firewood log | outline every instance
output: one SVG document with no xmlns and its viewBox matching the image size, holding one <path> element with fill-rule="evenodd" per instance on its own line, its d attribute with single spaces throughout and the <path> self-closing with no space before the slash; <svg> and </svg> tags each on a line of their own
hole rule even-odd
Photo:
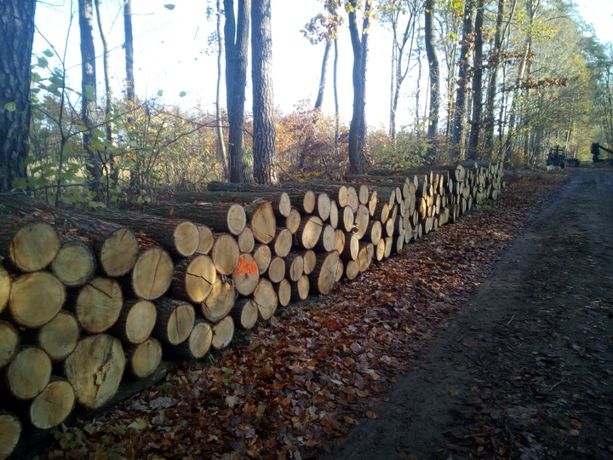
<svg viewBox="0 0 613 460">
<path fill-rule="evenodd" d="M 292 248 L 293 241 L 292 234 L 289 229 L 285 228 L 278 229 L 275 237 L 270 244 L 272 245 L 273 252 L 276 256 L 283 257 L 287 256 Z"/>
<path fill-rule="evenodd" d="M 65 359 L 69 354 L 73 352 L 78 342 L 80 335 L 79 325 L 77 320 L 74 315 L 66 311 L 60 311 L 53 319 L 38 330 L 37 337 L 37 343 L 40 348 L 46 352 L 53 361 L 60 361 Z"/>
<path fill-rule="evenodd" d="M 121 288 L 119 284 L 116 280 L 108 278 L 96 277 L 91 282 L 80 288 L 75 303 L 75 310 L 78 322 L 84 330 L 92 334 L 104 332 L 113 326 L 119 317 L 123 303 L 123 296 Z"/>
<path fill-rule="evenodd" d="M 61 246 L 59 235 L 53 226 L 45 222 L 36 222 L 20 223 L 20 218 L 9 215 L 1 215 L 0 220 L 0 254 L 7 255 L 14 266 L 22 272 L 33 272 L 41 270 L 49 265 L 56 256 Z M 16 225 L 17 231 L 10 233 Z"/>
<path fill-rule="evenodd" d="M 65 421 L 73 410 L 75 406 L 76 399 L 74 390 L 71 384 L 65 380 L 58 379 L 49 383 L 42 391 L 39 395 L 34 398 L 29 407 L 29 420 L 32 425 L 39 429 L 49 429 L 59 425 Z"/>
<path fill-rule="evenodd" d="M 346 240 L 346 235 L 344 231 L 340 229 L 336 229 L 335 232 L 335 238 L 336 242 L 334 250 L 335 250 L 341 254 L 344 248 Z"/>
<path fill-rule="evenodd" d="M 313 212 L 324 222 L 328 220 L 330 215 L 331 209 L 331 202 L 330 198 L 328 194 L 324 192 L 318 192 L 317 196 L 315 208 Z"/>
<path fill-rule="evenodd" d="M 346 276 L 348 280 L 354 280 L 360 273 L 360 269 L 359 262 L 356 260 L 347 260 L 345 266 L 345 276 Z"/>
<path fill-rule="evenodd" d="M 253 255 L 259 270 L 260 275 L 264 274 L 267 270 L 269 266 L 272 259 L 272 252 L 269 246 L 262 244 L 258 244 L 255 249 Z"/>
<path fill-rule="evenodd" d="M 313 291 L 324 295 L 329 293 L 332 289 L 336 281 L 337 266 L 339 259 L 338 252 L 334 251 L 329 253 L 317 255 L 317 262 L 314 270 L 310 275 L 311 287 Z"/>
<path fill-rule="evenodd" d="M 140 254 L 129 278 L 124 284 L 136 297 L 140 297 L 147 300 L 153 300 L 158 298 L 165 294 L 169 288 L 173 278 L 174 267 L 171 257 L 163 248 L 154 246 L 148 248 Z"/>
<path fill-rule="evenodd" d="M 227 316 L 223 319 L 217 323 L 212 326 L 213 331 L 213 335 L 211 345 L 213 348 L 217 350 L 225 348 L 229 345 L 233 337 L 234 333 L 234 322 L 231 316 Z"/>
<path fill-rule="evenodd" d="M 310 288 L 310 282 L 309 277 L 305 274 L 299 278 L 296 282 L 291 282 L 291 296 L 292 300 L 297 301 L 305 300 L 308 296 Z"/>
<path fill-rule="evenodd" d="M 337 229 L 339 224 L 339 211 L 338 206 L 335 200 L 331 200 L 330 205 L 330 212 L 328 220 L 329 224 L 335 229 Z"/>
<path fill-rule="evenodd" d="M 313 214 L 314 211 L 317 204 L 317 197 L 315 193 L 311 190 L 307 190 L 303 191 L 293 191 L 289 193 L 290 198 L 293 205 L 295 207 L 302 213 L 308 215 Z"/>
<path fill-rule="evenodd" d="M 275 288 L 277 293 L 278 301 L 279 305 L 285 307 L 290 304 L 291 298 L 291 285 L 289 281 L 284 278 L 279 283 L 275 284 Z"/>
<path fill-rule="evenodd" d="M 170 345 L 175 346 L 187 340 L 195 324 L 195 312 L 193 306 L 186 302 L 166 297 L 162 297 L 154 301 L 157 312 L 157 318 L 153 333 L 158 338 L 162 341 Z"/>
<path fill-rule="evenodd" d="M 262 278 L 258 284 L 253 294 L 253 301 L 257 306 L 259 315 L 263 320 L 267 321 L 273 316 L 278 304 L 278 299 L 277 294 L 270 280 Z"/>
<path fill-rule="evenodd" d="M 55 276 L 50 273 L 41 271 L 20 275 L 13 281 L 10 293 L 9 302 L 9 310 L 12 317 L 19 325 L 30 328 L 36 328 L 42 326 L 51 320 L 60 310 L 64 304 L 66 296 L 66 291 L 64 286 Z"/>
<path fill-rule="evenodd" d="M 213 246 L 215 239 L 214 235 L 211 229 L 206 225 L 200 224 L 196 224 L 199 236 L 199 243 L 196 252 L 198 254 L 207 255 L 211 250 Z"/>
<path fill-rule="evenodd" d="M 306 275 L 310 275 L 315 268 L 316 263 L 317 261 L 316 254 L 313 250 L 308 250 L 302 253 L 302 254 L 304 261 L 304 274 Z"/>
<path fill-rule="evenodd" d="M 140 344 L 149 338 L 155 326 L 157 319 L 157 310 L 153 302 L 142 299 L 130 299 L 124 303 L 119 317 L 112 329 L 114 335 L 118 337 L 125 342 L 132 344 Z"/>
<path fill-rule="evenodd" d="M 74 389 L 77 400 L 84 408 L 95 409 L 99 408 L 111 400 L 116 393 L 123 375 L 126 362 L 123 348 L 119 339 L 106 334 L 97 334 L 81 339 L 74 351 L 66 358 L 64 365 L 66 376 Z"/>
<path fill-rule="evenodd" d="M 180 355 L 190 359 L 202 359 L 209 351 L 212 343 L 213 335 L 213 329 L 210 324 L 203 320 L 198 320 L 195 325 L 188 339 L 177 347 L 176 352 Z"/>
<path fill-rule="evenodd" d="M 232 275 L 232 279 L 236 290 L 239 294 L 246 296 L 251 294 L 255 289 L 260 277 L 257 262 L 251 254 L 241 254 L 239 257 L 239 261 Z"/>
<path fill-rule="evenodd" d="M 11 287 L 12 279 L 9 273 L 0 265 L 0 315 L 3 311 L 8 303 Z"/>
<path fill-rule="evenodd" d="M 341 222 L 341 229 L 347 232 L 351 232 L 354 230 L 355 214 L 351 207 L 347 206 L 342 209 Z"/>
<path fill-rule="evenodd" d="M 251 229 L 256 240 L 261 243 L 267 244 L 271 242 L 275 235 L 277 226 L 276 217 L 271 204 L 269 201 L 262 201 L 264 202 L 254 203 L 245 207 L 245 210 Z"/>
<path fill-rule="evenodd" d="M 22 431 L 22 424 L 19 418 L 13 414 L 5 412 L 0 412 L 0 458 L 4 459 L 9 457 L 13 453 L 19 442 Z"/>
<path fill-rule="evenodd" d="M 285 259 L 285 263 L 286 271 L 285 276 L 291 281 L 296 282 L 304 273 L 304 257 L 299 253 L 294 252 L 289 254 Z"/>
<path fill-rule="evenodd" d="M 323 229 L 323 222 L 318 216 L 310 216 L 303 219 L 295 235 L 296 245 L 305 249 L 310 249 L 314 248 L 319 240 L 319 238 Z"/>
<path fill-rule="evenodd" d="M 258 316 L 258 307 L 251 298 L 238 298 L 232 310 L 232 316 L 236 326 L 244 330 L 248 330 L 253 328 L 257 322 Z"/>
<path fill-rule="evenodd" d="M 238 234 L 237 241 L 240 253 L 250 253 L 254 251 L 255 245 L 255 239 L 252 231 L 250 227 L 247 225 L 239 235 Z"/>
<path fill-rule="evenodd" d="M 20 336 L 16 328 L 9 322 L 0 320 L 0 369 L 7 365 L 17 353 L 20 341 Z"/>
<path fill-rule="evenodd" d="M 174 297 L 195 303 L 199 303 L 203 301 L 212 289 L 213 284 L 217 278 L 217 271 L 214 263 L 210 256 L 203 255 L 183 260 L 175 266 L 173 278 L 170 289 Z"/>
<path fill-rule="evenodd" d="M 230 313 L 236 297 L 235 288 L 231 282 L 218 279 L 214 284 L 212 289 L 205 301 L 201 303 L 201 312 L 206 319 L 212 322 L 218 322 Z"/>
<path fill-rule="evenodd" d="M 285 219 L 285 227 L 289 230 L 292 235 L 295 234 L 299 227 L 302 219 L 300 212 L 296 208 L 292 208 L 289 214 Z"/>
<path fill-rule="evenodd" d="M 94 276 L 96 269 L 96 259 L 90 247 L 78 240 L 72 240 L 64 243 L 58 252 L 51 265 L 51 269 L 53 273 L 62 283 L 68 287 L 79 287 L 90 281 Z"/>
<path fill-rule="evenodd" d="M 148 337 L 146 340 L 138 344 L 131 344 L 126 350 L 127 367 L 130 374 L 134 377 L 140 379 L 146 378 L 153 374 L 159 366 L 161 362 L 163 352 L 161 342 L 153 337 Z"/>
<path fill-rule="evenodd" d="M 238 244 L 233 236 L 226 234 L 222 234 L 217 237 L 211 253 L 211 257 L 218 272 L 224 275 L 229 275 L 233 273 L 239 261 L 240 251 Z"/>
<path fill-rule="evenodd" d="M 270 264 L 267 272 L 267 276 L 269 280 L 273 283 L 277 283 L 281 281 L 285 277 L 286 269 L 286 264 L 285 259 L 279 257 L 273 257 Z"/>
<path fill-rule="evenodd" d="M 50 380 L 52 368 L 52 364 L 50 358 L 44 351 L 37 347 L 32 346 L 28 346 L 23 348 L 17 353 L 9 364 L 6 371 L 6 377 L 7 389 L 12 396 L 19 400 L 26 400 L 33 399 L 46 387 Z"/>
<path fill-rule="evenodd" d="M 340 254 L 344 261 L 357 260 L 360 247 L 360 242 L 358 237 L 356 233 L 345 233 L 345 244 L 341 253 Z"/>
<path fill-rule="evenodd" d="M 336 246 L 336 232 L 331 225 L 325 224 L 323 227 L 321 234 L 317 243 L 315 249 L 320 252 L 329 252 L 334 250 Z"/>
</svg>

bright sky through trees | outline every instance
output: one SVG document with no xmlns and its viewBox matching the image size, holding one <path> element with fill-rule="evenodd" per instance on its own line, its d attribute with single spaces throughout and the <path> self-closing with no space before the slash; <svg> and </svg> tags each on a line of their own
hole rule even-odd
<svg viewBox="0 0 613 460">
<path fill-rule="evenodd" d="M 207 45 L 215 26 L 213 18 L 206 20 L 206 0 L 133 0 L 136 80 L 137 95 L 141 98 L 160 97 L 162 102 L 180 105 L 186 109 L 199 107 L 213 112 L 216 73 L 214 47 Z M 323 45 L 311 45 L 299 31 L 311 17 L 323 9 L 318 0 L 272 0 L 273 53 L 275 104 L 283 112 L 290 112 L 303 100 L 308 108 L 312 106 L 317 89 Z M 389 106 L 389 33 L 376 23 L 372 29 L 367 76 L 367 120 L 370 126 L 387 126 Z M 40 33 L 36 34 L 34 47 L 38 54 L 49 47 L 43 36 L 61 53 L 68 29 L 71 1 L 53 0 L 40 3 L 37 9 L 37 27 Z M 122 0 L 103 0 L 103 22 L 109 43 L 113 83 L 116 93 L 122 90 L 124 74 Z M 578 0 L 579 13 L 592 25 L 601 42 L 613 41 L 613 0 Z M 341 115 L 346 122 L 351 112 L 351 55 L 348 30 L 345 25 L 340 31 L 339 87 L 341 95 L 340 104 Z M 79 88 L 80 66 L 78 24 L 75 16 L 70 33 L 67 63 L 69 84 Z M 412 122 L 408 109 L 414 105 L 415 81 L 409 81 L 404 89 L 405 103 L 399 106 L 398 128 Z M 331 71 L 328 78 L 329 86 L 323 110 L 332 113 Z M 246 108 L 251 108 L 250 88 Z M 99 55 L 102 47 L 98 41 L 96 50 Z M 164 6 L 170 3 L 175 6 L 171 9 Z"/>
</svg>

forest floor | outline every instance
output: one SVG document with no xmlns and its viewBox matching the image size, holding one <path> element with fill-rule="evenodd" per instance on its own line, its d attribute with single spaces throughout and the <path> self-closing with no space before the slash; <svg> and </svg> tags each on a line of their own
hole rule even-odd
<svg viewBox="0 0 613 460">
<path fill-rule="evenodd" d="M 213 355 L 205 365 L 187 365 L 167 375 L 165 380 L 94 418 L 83 419 L 53 433 L 57 442 L 46 453 L 47 458 L 322 458 L 546 458 L 611 458 L 613 454 L 613 225 L 613 171 L 583 169 L 563 172 L 532 174 L 513 182 L 498 201 L 486 204 L 455 224 L 446 226 L 348 283 L 343 283 L 329 296 L 285 309 L 268 324 L 261 324 L 249 334 L 241 334 L 231 348 Z"/>
</svg>

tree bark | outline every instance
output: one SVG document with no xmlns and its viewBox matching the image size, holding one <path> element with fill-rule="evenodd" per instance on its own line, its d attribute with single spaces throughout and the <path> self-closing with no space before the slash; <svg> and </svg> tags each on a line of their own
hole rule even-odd
<svg viewBox="0 0 613 460">
<path fill-rule="evenodd" d="M 132 0 L 124 0 L 124 8 L 123 12 L 124 22 L 124 39 L 125 58 L 126 80 L 126 97 L 131 102 L 135 102 L 135 89 L 134 66 L 134 53 L 133 44 L 132 21 L 132 13 L 131 6 Z"/>
<path fill-rule="evenodd" d="M 318 89 L 317 96 L 314 106 L 314 110 L 320 111 L 323 104 L 324 94 L 326 84 L 326 80 L 327 66 L 329 58 L 329 54 L 332 43 L 332 41 L 329 37 L 325 42 L 324 52 L 321 66 L 320 77 Z"/>
<path fill-rule="evenodd" d="M 473 64 L 474 73 L 472 83 L 472 99 L 473 105 L 471 127 L 468 149 L 468 158 L 476 160 L 479 155 L 479 140 L 481 128 L 482 98 L 483 54 L 483 24 L 484 20 L 485 0 L 477 0 L 477 8 L 475 22 L 475 48 Z"/>
<path fill-rule="evenodd" d="M 35 0 L 12 0 L 0 2 L 0 40 L 2 44 L 0 50 L 0 192 L 7 191 L 14 187 L 16 178 L 26 178 L 26 169 L 25 162 L 27 158 L 31 109 L 31 101 L 30 96 L 32 45 L 34 32 Z M 22 189 L 26 184 L 20 184 Z"/>
<path fill-rule="evenodd" d="M 493 155 L 494 133 L 494 107 L 496 95 L 496 88 L 498 76 L 498 70 L 500 63 L 502 40 L 502 23 L 504 15 L 505 0 L 498 0 L 498 6 L 496 20 L 494 43 L 494 47 L 491 51 L 491 68 L 488 81 L 485 112 L 484 117 L 484 151 L 491 156 Z"/>
<path fill-rule="evenodd" d="M 455 109 L 453 119 L 450 156 L 452 161 L 457 161 L 461 157 L 466 107 L 466 96 L 469 77 L 468 73 L 469 67 L 469 54 L 473 27 L 472 20 L 472 14 L 475 0 L 466 0 L 464 7 L 463 20 L 463 27 L 462 42 L 458 64 L 458 87 L 456 93 Z"/>
<path fill-rule="evenodd" d="M 273 165 L 275 153 L 276 135 L 274 119 L 274 107 L 272 69 L 271 1 L 272 0 L 254 0 L 251 13 L 252 19 L 252 78 L 253 100 L 253 174 L 256 182 L 262 184 L 271 184 L 276 182 L 276 175 Z"/>
<path fill-rule="evenodd" d="M 224 28 L 224 38 L 226 69 L 225 74 L 227 107 L 229 127 L 229 181 L 234 182 L 245 182 L 243 149 L 244 109 L 249 37 L 250 13 L 251 0 L 238 0 L 237 14 L 235 16 L 234 0 L 224 0 L 225 21 Z"/>
<path fill-rule="evenodd" d="M 216 0 L 216 24 L 217 46 L 217 67 L 216 90 L 216 103 L 215 107 L 216 123 L 217 148 L 220 159 L 224 179 L 229 179 L 229 168 L 225 141 L 223 131 L 221 111 L 221 90 L 222 68 L 223 47 L 222 38 L 222 32 L 221 17 L 222 13 L 221 8 L 221 0 Z"/>
<path fill-rule="evenodd" d="M 100 192 L 102 169 L 98 153 L 92 145 L 97 122 L 96 118 L 97 89 L 96 68 L 96 57 L 93 36 L 93 24 L 94 12 L 92 0 L 78 0 L 80 39 L 82 80 L 81 85 L 81 116 L 84 127 L 83 136 L 83 146 L 88 155 L 86 165 L 89 176 L 91 190 L 95 193 L 97 198 Z"/>
<path fill-rule="evenodd" d="M 426 0 L 424 9 L 425 19 L 424 39 L 429 69 L 430 95 L 430 101 L 427 134 L 429 144 L 427 157 L 430 163 L 434 162 L 437 152 L 437 136 L 439 116 L 439 109 L 440 103 L 439 99 L 440 89 L 440 81 L 439 64 L 435 47 L 433 43 L 433 31 L 432 24 L 434 5 L 434 0 Z"/>
</svg>

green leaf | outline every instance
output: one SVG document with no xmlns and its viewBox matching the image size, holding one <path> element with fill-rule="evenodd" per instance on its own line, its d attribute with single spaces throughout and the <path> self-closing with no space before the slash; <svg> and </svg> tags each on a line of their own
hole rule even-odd
<svg viewBox="0 0 613 460">
<path fill-rule="evenodd" d="M 187 93 L 186 91 L 182 91 L 179 93 L 179 97 L 184 97 L 188 94 Z"/>
<path fill-rule="evenodd" d="M 163 95 L 163 90 L 158 90 L 157 92 L 157 96 L 160 97 Z"/>
<path fill-rule="evenodd" d="M 17 106 L 15 102 L 14 101 L 10 101 L 12 102 L 9 102 L 4 105 L 4 109 L 9 112 L 13 112 L 16 111 Z"/>
<path fill-rule="evenodd" d="M 38 57 L 37 64 L 38 67 L 44 68 L 48 67 L 48 60 L 44 57 Z"/>
<path fill-rule="evenodd" d="M 50 49 L 47 49 L 43 51 L 43 54 L 48 57 L 50 58 L 54 56 L 53 50 L 52 52 Z"/>
</svg>

